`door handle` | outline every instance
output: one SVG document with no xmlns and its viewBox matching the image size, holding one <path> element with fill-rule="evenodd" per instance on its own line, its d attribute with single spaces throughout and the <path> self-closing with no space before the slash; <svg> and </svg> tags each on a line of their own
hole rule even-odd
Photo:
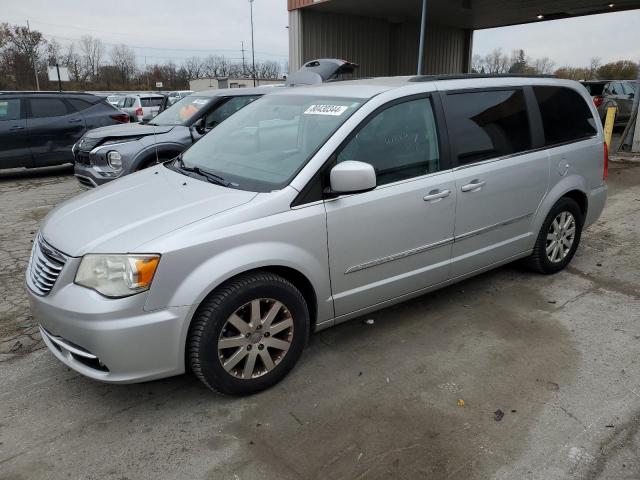
<svg viewBox="0 0 640 480">
<path fill-rule="evenodd" d="M 17 125 L 15 126 L 10 127 L 10 131 L 22 130 L 26 127 Z"/>
<path fill-rule="evenodd" d="M 450 190 L 434 190 L 430 192 L 429 193 L 429 194 L 423 197 L 423 200 L 426 201 L 432 202 L 440 200 L 449 196 L 451 192 Z"/>
<path fill-rule="evenodd" d="M 461 189 L 462 192 L 474 192 L 480 190 L 485 184 L 486 186 L 486 181 L 476 180 L 474 180 L 470 183 L 462 186 Z"/>
<path fill-rule="evenodd" d="M 80 118 L 77 118 L 69 120 L 69 123 L 78 123 L 82 121 L 82 119 Z"/>
</svg>

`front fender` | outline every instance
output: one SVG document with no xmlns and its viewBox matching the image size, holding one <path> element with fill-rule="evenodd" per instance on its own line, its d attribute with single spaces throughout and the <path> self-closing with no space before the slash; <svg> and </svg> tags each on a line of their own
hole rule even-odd
<svg viewBox="0 0 640 480">
<path fill-rule="evenodd" d="M 155 158 L 157 151 L 158 159 L 168 152 L 181 152 L 185 150 L 187 146 L 178 142 L 166 142 L 168 143 L 152 144 L 143 148 L 136 156 L 133 160 L 130 167 L 131 171 L 136 171 L 151 158 Z"/>
<path fill-rule="evenodd" d="M 185 344 L 191 320 L 201 302 L 205 299 L 207 295 L 229 279 L 247 271 L 271 267 L 286 267 L 296 270 L 307 278 L 313 287 L 317 300 L 316 318 L 319 323 L 333 318 L 333 304 L 331 300 L 327 265 L 320 262 L 312 253 L 290 244 L 274 242 L 243 245 L 220 253 L 208 259 L 186 277 L 168 300 L 168 306 L 176 305 L 189 306 L 189 311 L 181 330 L 180 346 Z"/>
</svg>

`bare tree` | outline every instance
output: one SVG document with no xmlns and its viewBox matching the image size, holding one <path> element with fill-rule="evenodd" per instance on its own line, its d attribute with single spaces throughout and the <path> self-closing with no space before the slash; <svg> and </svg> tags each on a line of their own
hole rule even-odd
<svg viewBox="0 0 640 480">
<path fill-rule="evenodd" d="M 60 44 L 57 40 L 53 39 L 53 40 L 49 41 L 46 47 L 46 59 L 48 65 L 53 65 L 58 64 L 62 62 L 62 53 L 61 55 L 62 48 Z"/>
<path fill-rule="evenodd" d="M 544 75 L 552 73 L 555 66 L 555 63 L 551 61 L 547 56 L 542 58 L 536 59 L 533 63 L 533 68 L 537 74 L 544 74 Z"/>
<path fill-rule="evenodd" d="M 203 64 L 202 60 L 198 57 L 194 56 L 186 60 L 183 65 L 185 70 L 187 74 L 188 79 L 191 80 L 196 79 L 201 77 L 203 72 Z"/>
<path fill-rule="evenodd" d="M 265 61 L 257 64 L 258 78 L 265 79 L 276 79 L 280 77 L 280 66 L 277 62 L 271 61 Z"/>
<path fill-rule="evenodd" d="M 598 78 L 597 77 L 597 73 L 601 66 L 602 65 L 601 60 L 599 57 L 593 57 L 590 61 L 590 65 L 587 71 L 588 76 L 589 77 L 584 79 L 589 80 L 590 80 Z"/>
<path fill-rule="evenodd" d="M 77 53 L 75 45 L 72 43 L 67 46 L 65 51 L 62 55 L 61 63 L 68 68 L 70 74 L 71 80 L 76 81 L 81 81 L 82 77 L 82 60 L 79 54 Z"/>
<path fill-rule="evenodd" d="M 491 74 L 503 74 L 508 72 L 510 67 L 510 62 L 508 56 L 504 54 L 501 48 L 497 48 L 488 54 L 484 58 L 484 65 L 486 69 L 486 73 Z"/>
<path fill-rule="evenodd" d="M 135 74 L 137 66 L 135 53 L 133 49 L 124 44 L 120 44 L 113 47 L 111 51 L 111 61 L 113 66 L 117 68 L 120 72 L 123 84 L 127 85 Z"/>
<path fill-rule="evenodd" d="M 83 77 L 86 79 L 90 79 L 94 82 L 98 80 L 100 64 L 101 64 L 104 48 L 101 40 L 90 35 L 85 35 L 80 38 L 79 45 L 80 51 L 82 55 L 83 65 Z"/>
</svg>

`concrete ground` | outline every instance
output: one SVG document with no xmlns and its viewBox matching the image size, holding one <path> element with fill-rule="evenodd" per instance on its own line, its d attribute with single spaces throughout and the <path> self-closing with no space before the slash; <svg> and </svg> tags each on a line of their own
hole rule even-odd
<svg viewBox="0 0 640 480">
<path fill-rule="evenodd" d="M 639 479 L 640 471 L 640 163 L 618 162 L 611 164 L 610 197 L 603 218 L 586 233 L 577 255 L 568 270 L 547 278 L 511 265 L 372 315 L 373 326 L 358 319 L 313 336 L 301 362 L 286 380 L 270 390 L 248 398 L 227 398 L 210 393 L 191 374 L 145 384 L 122 386 L 104 385 L 80 376 L 61 365 L 41 344 L 33 330 L 22 290 L 22 276 L 36 224 L 54 204 L 77 193 L 78 187 L 67 171 L 0 175 L 0 347 L 0 479 L 362 479 Z"/>
</svg>

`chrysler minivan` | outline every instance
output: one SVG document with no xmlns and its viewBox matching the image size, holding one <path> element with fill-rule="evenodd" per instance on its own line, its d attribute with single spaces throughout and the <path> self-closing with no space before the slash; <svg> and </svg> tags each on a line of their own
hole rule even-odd
<svg viewBox="0 0 640 480">
<path fill-rule="evenodd" d="M 88 377 L 108 382 L 139 382 L 192 371 L 209 388 L 227 394 L 248 394 L 271 386 L 285 376 L 299 359 L 310 333 L 430 291 L 521 258 L 535 271 L 550 275 L 565 268 L 577 250 L 582 230 L 599 218 L 606 200 L 607 152 L 597 112 L 585 89 L 575 82 L 549 78 L 420 76 L 370 79 L 280 90 L 253 102 L 228 119 L 177 158 L 87 192 L 59 206 L 46 217 L 37 236 L 26 276 L 31 308 L 47 347 L 63 363 Z"/>
</svg>

